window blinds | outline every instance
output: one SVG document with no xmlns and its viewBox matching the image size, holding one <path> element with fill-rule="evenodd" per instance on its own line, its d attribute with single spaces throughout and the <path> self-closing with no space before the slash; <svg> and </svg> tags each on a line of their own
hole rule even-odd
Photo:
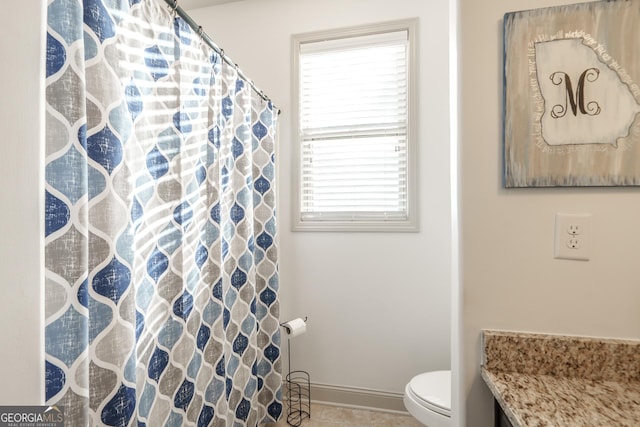
<svg viewBox="0 0 640 427">
<path fill-rule="evenodd" d="M 301 150 L 301 220 L 406 220 L 408 213 L 407 154 L 408 118 L 408 34 L 405 30 L 343 39 L 304 43 L 300 45 L 299 74 L 299 126 Z"/>
</svg>

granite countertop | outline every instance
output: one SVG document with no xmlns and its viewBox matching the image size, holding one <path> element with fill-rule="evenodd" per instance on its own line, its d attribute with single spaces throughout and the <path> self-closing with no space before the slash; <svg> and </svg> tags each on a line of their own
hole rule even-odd
<svg viewBox="0 0 640 427">
<path fill-rule="evenodd" d="M 640 341 L 620 340 L 496 331 L 483 331 L 483 361 L 481 373 L 484 380 L 514 427 L 605 427 L 640 426 Z"/>
</svg>

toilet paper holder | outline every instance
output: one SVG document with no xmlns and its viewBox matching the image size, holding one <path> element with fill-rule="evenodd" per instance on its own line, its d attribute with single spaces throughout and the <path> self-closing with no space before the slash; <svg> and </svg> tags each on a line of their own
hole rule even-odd
<svg viewBox="0 0 640 427">
<path fill-rule="evenodd" d="M 291 371 L 291 330 L 288 325 L 290 321 L 279 323 L 287 332 L 288 362 L 288 373 L 285 378 L 286 393 L 287 401 L 287 424 L 295 427 L 299 427 L 302 423 L 304 419 L 311 418 L 310 395 L 310 377 L 308 372 L 300 370 Z M 308 317 L 303 318 L 305 324 L 307 323 Z"/>
<path fill-rule="evenodd" d="M 287 332 L 287 334 L 291 334 L 291 330 L 288 325 L 290 321 L 285 321 L 287 322 L 280 323 L 280 326 L 284 328 Z M 307 324 L 308 316 L 305 316 L 302 320 Z"/>
</svg>

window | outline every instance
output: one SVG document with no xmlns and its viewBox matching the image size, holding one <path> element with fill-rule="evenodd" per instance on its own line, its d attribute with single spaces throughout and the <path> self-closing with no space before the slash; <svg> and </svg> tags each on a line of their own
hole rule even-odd
<svg viewBox="0 0 640 427">
<path fill-rule="evenodd" d="M 417 231 L 415 177 L 415 125 L 413 57 L 416 19 L 328 32 L 298 35 L 293 37 L 294 77 L 294 141 L 298 170 L 294 203 L 294 230 L 397 231 Z"/>
</svg>

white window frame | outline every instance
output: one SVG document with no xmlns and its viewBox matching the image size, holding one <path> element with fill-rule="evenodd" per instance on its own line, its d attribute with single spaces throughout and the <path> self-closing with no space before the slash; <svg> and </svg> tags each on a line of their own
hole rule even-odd
<svg viewBox="0 0 640 427">
<path fill-rule="evenodd" d="M 363 231 L 386 232 L 419 232 L 417 186 L 417 137 L 418 133 L 417 114 L 417 43 L 418 19 L 415 18 L 354 27 L 292 35 L 292 131 L 293 159 L 295 175 L 292 184 L 292 231 Z M 408 114 L 407 139 L 407 207 L 406 218 L 390 220 L 380 219 L 368 219 L 363 216 L 356 219 L 344 217 L 337 220 L 334 215 L 329 218 L 303 218 L 301 211 L 302 171 L 302 154 L 300 133 L 299 86 L 299 65 L 301 44 L 306 43 L 393 32 L 408 31 L 408 68 L 407 72 L 408 96 L 407 102 Z"/>
</svg>

